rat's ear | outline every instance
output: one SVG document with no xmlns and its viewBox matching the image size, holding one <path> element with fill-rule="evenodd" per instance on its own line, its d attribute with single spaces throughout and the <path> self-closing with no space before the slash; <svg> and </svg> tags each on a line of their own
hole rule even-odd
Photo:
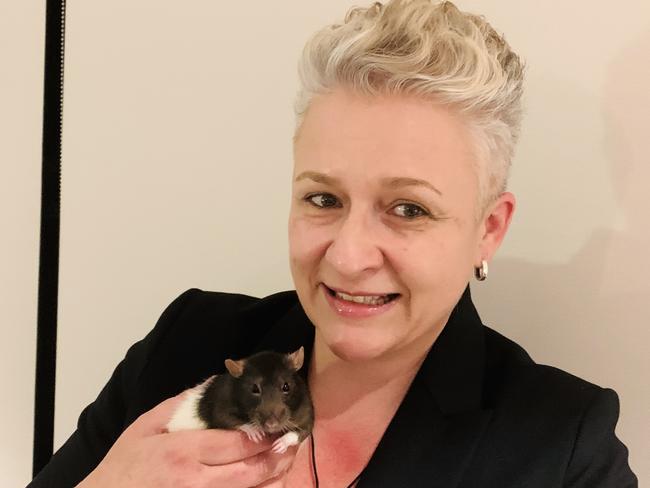
<svg viewBox="0 0 650 488">
<path fill-rule="evenodd" d="M 303 366 L 304 358 L 304 348 L 301 346 L 298 350 L 294 352 L 287 355 L 289 361 L 295 371 L 297 371 Z"/>
<path fill-rule="evenodd" d="M 238 378 L 243 374 L 244 367 L 245 361 L 243 360 L 237 360 L 237 361 L 230 359 L 225 359 L 225 365 L 228 371 L 233 377 Z"/>
</svg>

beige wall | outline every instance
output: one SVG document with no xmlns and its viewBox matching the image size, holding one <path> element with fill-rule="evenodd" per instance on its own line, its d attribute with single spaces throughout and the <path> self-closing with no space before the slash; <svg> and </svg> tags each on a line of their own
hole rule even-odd
<svg viewBox="0 0 650 488">
<path fill-rule="evenodd" d="M 295 64 L 304 40 L 315 28 L 342 15 L 352 0 L 268 2 L 220 2 L 197 0 L 183 3 L 155 0 L 87 0 L 68 4 L 63 192 L 59 360 L 57 398 L 56 442 L 59 446 L 74 428 L 79 409 L 92 400 L 130 344 L 145 334 L 171 299 L 190 286 L 260 295 L 292 287 L 288 271 L 285 224 L 289 193 L 293 97 L 296 87 Z M 649 217 L 643 191 L 650 178 L 648 126 L 650 74 L 645 60 L 650 50 L 650 5 L 643 1 L 621 0 L 614 9 L 606 1 L 541 2 L 505 0 L 458 0 L 459 6 L 485 14 L 528 61 L 527 110 L 522 140 L 515 162 L 511 186 L 520 204 L 511 230 L 486 283 L 472 287 L 485 322 L 524 345 L 538 362 L 555 365 L 620 393 L 622 407 L 618 433 L 631 449 L 631 464 L 641 479 L 650 479 L 650 465 L 645 454 L 650 446 L 650 393 L 647 380 L 650 335 L 642 305 L 650 296 Z"/>
<path fill-rule="evenodd" d="M 0 80 L 0 308 L 2 315 L 0 322 L 0 383 L 2 390 L 0 408 L 0 487 L 25 486 L 31 475 L 36 335 L 36 320 L 40 206 L 42 111 L 45 1 L 0 2 L 0 57 L 2 64 Z"/>
<path fill-rule="evenodd" d="M 642 482 L 650 480 L 650 390 L 650 321 L 646 307 L 650 294 L 650 260 L 646 257 L 650 246 L 650 206 L 646 187 L 650 178 L 650 64 L 650 2 L 627 0 L 615 3 L 585 0 L 538 2 L 467 0 L 462 5 L 482 12 L 505 32 L 512 45 L 519 46 L 528 63 L 527 110 L 523 134 L 510 185 L 519 198 L 519 208 L 509 236 L 492 268 L 490 281 L 474 288 L 483 320 L 526 347 L 537 362 L 554 365 L 602 386 L 615 388 L 622 403 L 617 433 L 629 447 L 632 467 Z"/>
</svg>

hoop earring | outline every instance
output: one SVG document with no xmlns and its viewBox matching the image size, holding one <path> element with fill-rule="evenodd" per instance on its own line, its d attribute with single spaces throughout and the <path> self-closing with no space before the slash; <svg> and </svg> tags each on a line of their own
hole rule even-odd
<svg viewBox="0 0 650 488">
<path fill-rule="evenodd" d="M 475 278 L 479 281 L 484 281 L 487 279 L 488 273 L 488 264 L 486 260 L 482 260 L 481 262 L 481 266 L 479 267 L 475 267 L 474 271 L 475 273 Z"/>
</svg>

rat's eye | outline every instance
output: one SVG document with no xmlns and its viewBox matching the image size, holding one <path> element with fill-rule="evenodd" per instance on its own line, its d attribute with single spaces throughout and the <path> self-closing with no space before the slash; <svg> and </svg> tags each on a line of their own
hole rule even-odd
<svg viewBox="0 0 650 488">
<path fill-rule="evenodd" d="M 285 382 L 282 387 L 282 390 L 285 394 L 289 392 L 290 391 L 290 387 L 288 383 L 286 382 Z"/>
<path fill-rule="evenodd" d="M 261 390 L 258 384 L 253 384 L 251 388 L 251 392 L 255 395 L 257 395 L 261 394 Z"/>
</svg>

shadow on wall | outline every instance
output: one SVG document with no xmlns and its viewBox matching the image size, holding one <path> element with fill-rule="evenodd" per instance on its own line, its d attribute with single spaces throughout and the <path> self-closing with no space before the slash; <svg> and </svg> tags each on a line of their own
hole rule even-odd
<svg viewBox="0 0 650 488">
<path fill-rule="evenodd" d="M 614 388 L 620 395 L 622 408 L 618 432 L 630 449 L 632 465 L 640 479 L 650 466 L 641 466 L 640 460 L 649 447 L 650 431 L 647 414 L 650 403 L 650 388 L 647 376 L 650 371 L 650 319 L 647 314 L 650 296 L 650 132 L 650 65 L 647 61 L 650 50 L 650 30 L 645 35 L 619 52 L 607 68 L 601 108 L 605 133 L 603 141 L 591 141 L 589 145 L 603 151 L 610 169 L 614 195 L 625 217 L 624 226 L 614 231 L 615 221 L 603 221 L 592 233 L 589 239 L 567 263 L 546 264 L 506 258 L 496 260 L 489 284 L 473 286 L 484 321 L 522 344 L 537 362 L 552 364 L 600 385 Z M 489 322 L 498 317 L 508 318 L 504 324 Z M 565 216 L 559 216 L 563 225 L 570 225 Z M 558 109 L 558 113 L 566 112 L 566 107 L 548 107 Z M 585 173 L 584 184 L 589 185 L 589 173 Z M 576 93 L 576 100 L 584 100 L 584 95 Z M 546 239 L 559 238 L 551 233 Z M 554 88 L 566 91 L 566 86 Z"/>
</svg>

